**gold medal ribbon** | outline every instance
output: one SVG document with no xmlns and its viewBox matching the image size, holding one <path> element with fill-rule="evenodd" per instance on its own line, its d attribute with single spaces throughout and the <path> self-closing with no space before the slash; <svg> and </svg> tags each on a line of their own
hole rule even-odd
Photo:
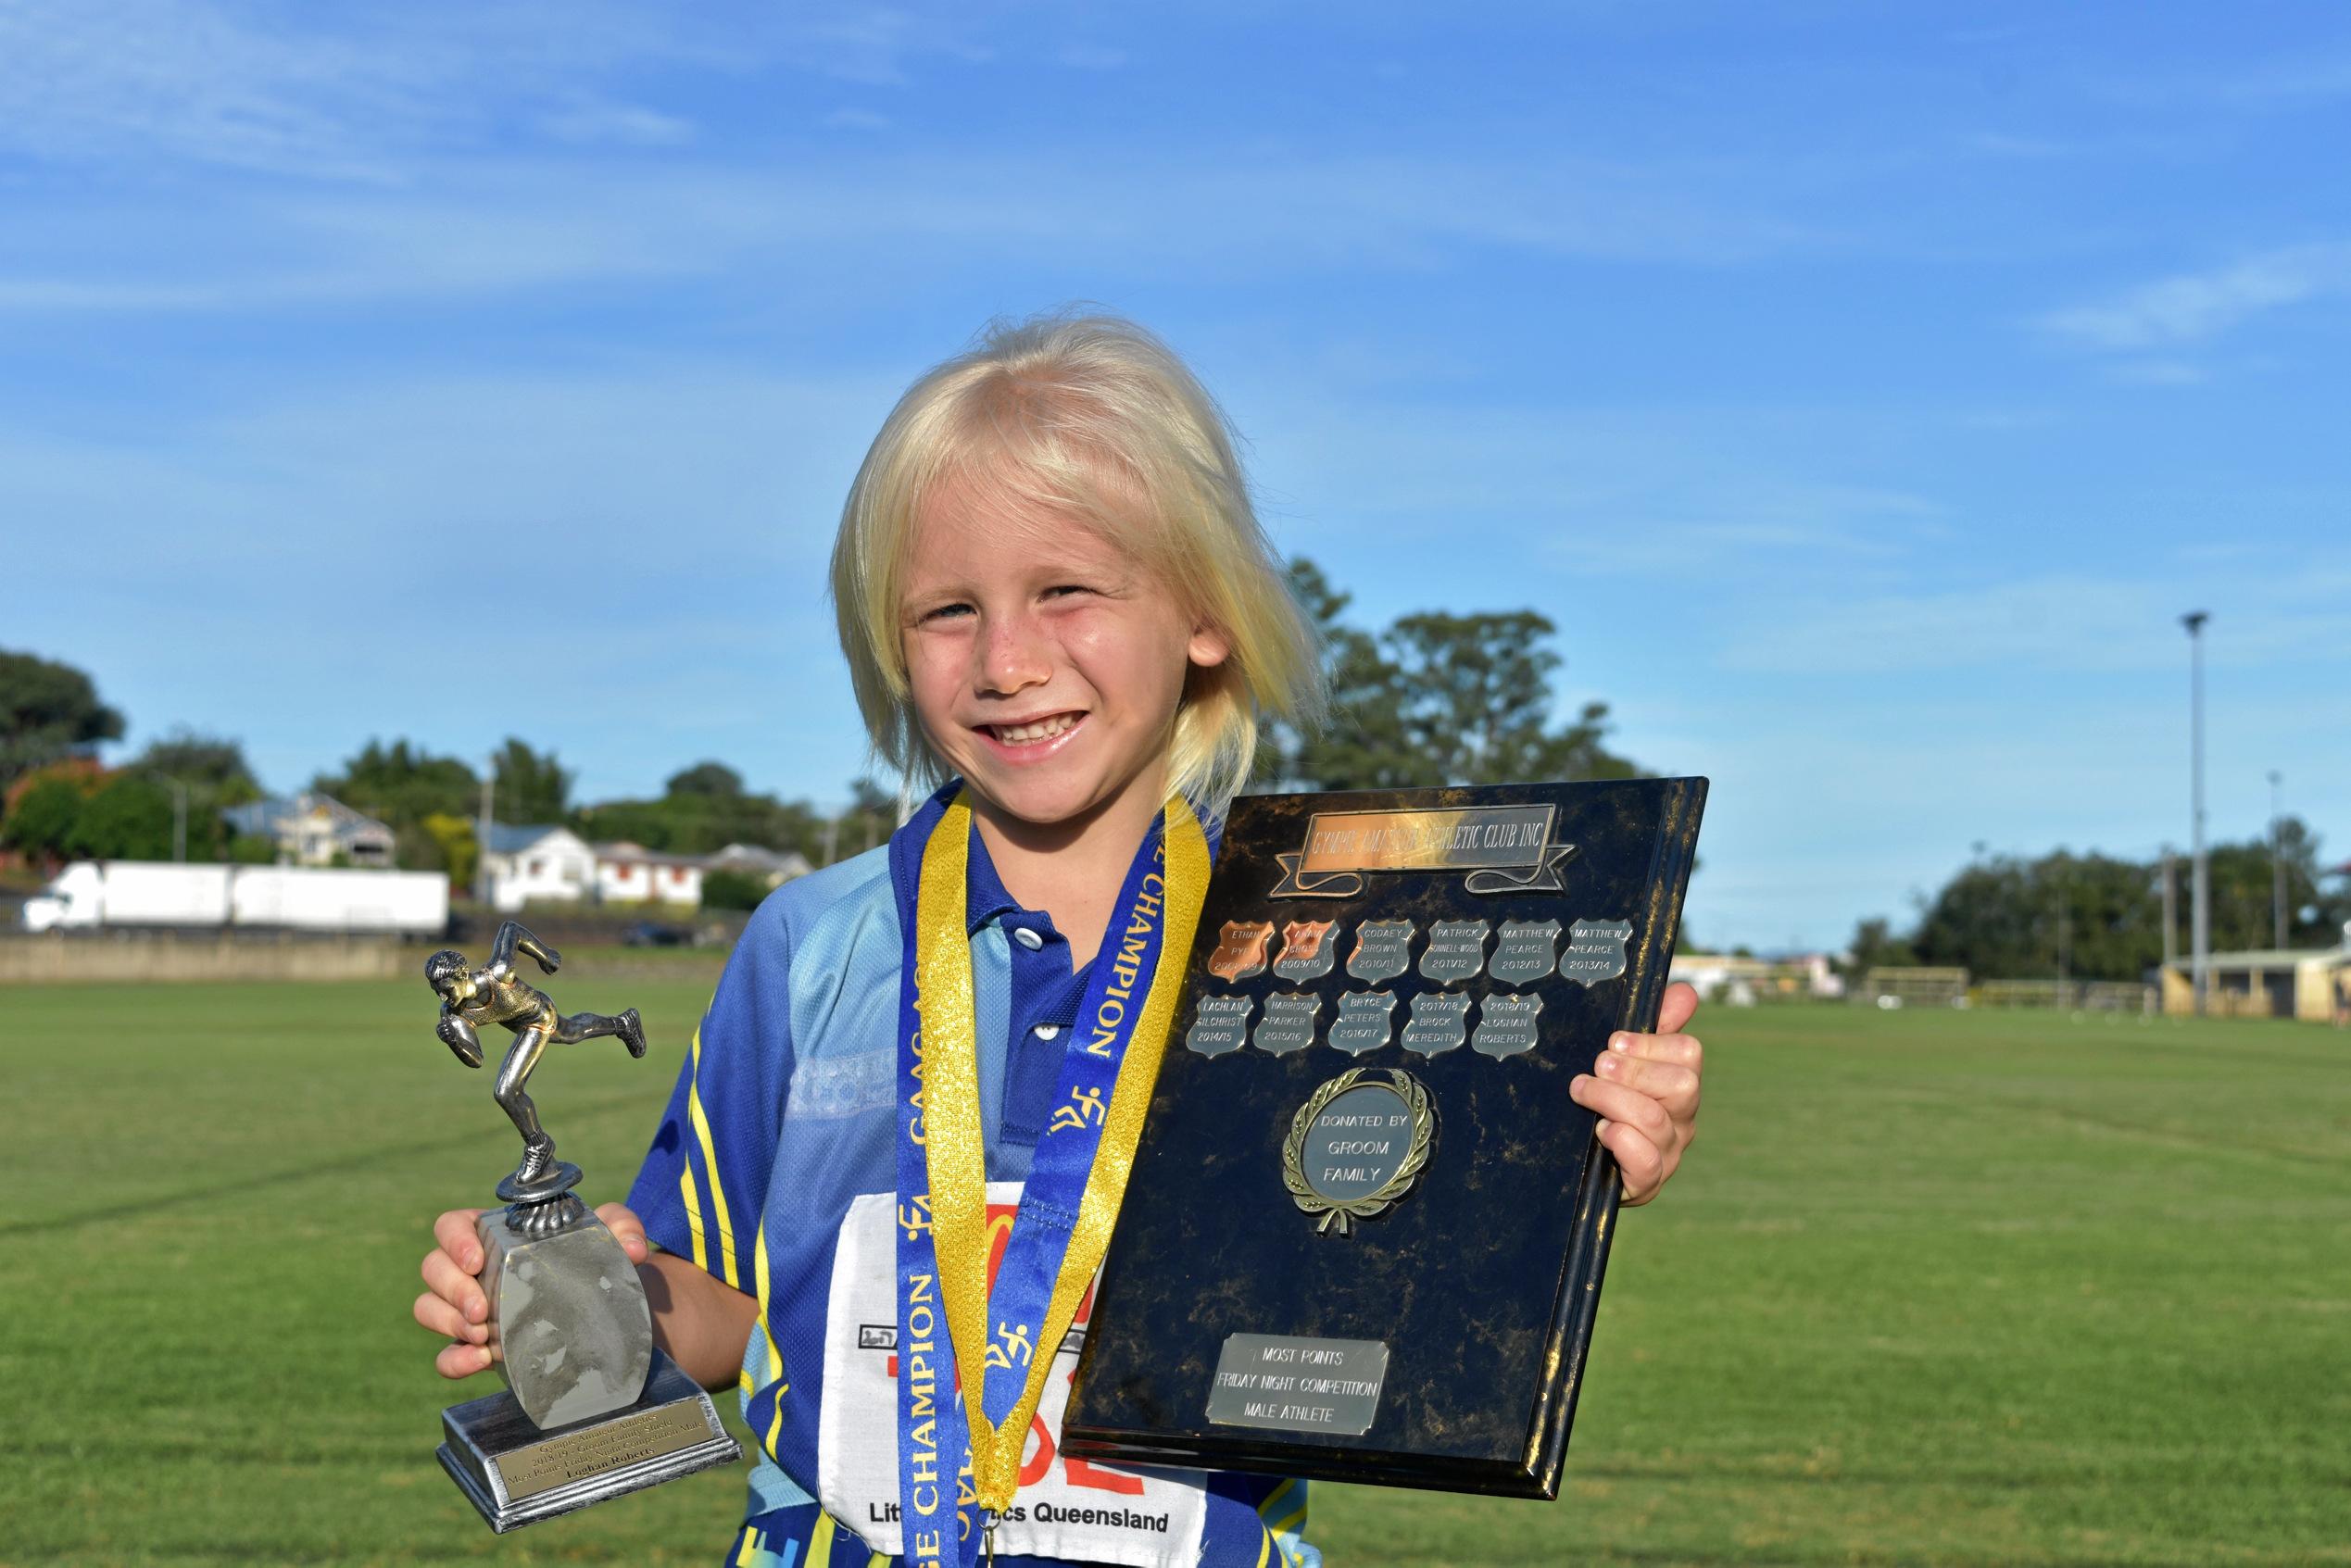
<svg viewBox="0 0 2351 1568">
<path fill-rule="evenodd" d="M 1106 1250 L 1127 1182 L 1178 997 L 1212 866 L 1205 835 L 1183 797 L 1172 796 L 1163 812 L 1164 882 L 1163 937 L 1146 999 L 1119 1067 L 1101 1135 L 1019 1399 L 1000 1427 L 988 1422 L 982 1399 L 988 1333 L 987 1184 L 977 1067 L 977 1038 L 966 899 L 971 811 L 960 793 L 946 809 L 924 850 L 916 911 L 916 971 L 924 1052 L 925 1156 L 941 1293 L 956 1356 L 973 1457 L 974 1492 L 980 1507 L 1000 1512 L 1014 1496 L 1025 1438 L 1057 1349 Z M 1118 931 L 1114 923 L 1095 960 L 1104 962 Z"/>
</svg>

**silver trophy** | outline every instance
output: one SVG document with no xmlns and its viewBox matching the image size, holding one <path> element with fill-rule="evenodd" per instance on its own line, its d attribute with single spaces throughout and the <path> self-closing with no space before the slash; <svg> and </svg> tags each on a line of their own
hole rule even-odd
<svg viewBox="0 0 2351 1568">
<path fill-rule="evenodd" d="M 469 1068 L 482 1066 L 481 1026 L 501 1024 L 516 1035 L 498 1073 L 495 1098 L 523 1137 L 522 1160 L 495 1189 L 505 1208 L 485 1210 L 478 1220 L 490 1347 L 508 1390 L 447 1408 L 437 1458 L 494 1530 L 501 1532 L 733 1460 L 741 1449 L 722 1426 L 710 1398 L 653 1344 L 649 1309 L 635 1266 L 604 1223 L 571 1191 L 582 1178 L 578 1166 L 559 1160 L 524 1085 L 547 1046 L 617 1035 L 636 1059 L 647 1049 L 638 1012 L 560 1014 L 545 994 L 513 975 L 518 953 L 553 974 L 561 958 L 516 922 L 506 922 L 495 936 L 490 963 L 474 970 L 457 950 L 437 951 L 426 963 L 426 978 L 442 1001 L 437 1035 Z"/>
</svg>

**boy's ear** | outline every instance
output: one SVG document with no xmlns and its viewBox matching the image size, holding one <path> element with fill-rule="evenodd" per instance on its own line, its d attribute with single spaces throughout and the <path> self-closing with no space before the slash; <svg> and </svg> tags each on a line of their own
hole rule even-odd
<svg viewBox="0 0 2351 1568">
<path fill-rule="evenodd" d="M 1188 645 L 1188 659 L 1192 666 L 1207 668 L 1222 664 L 1231 656 L 1231 640 L 1223 630 L 1208 622 L 1201 622 L 1195 626 Z"/>
</svg>

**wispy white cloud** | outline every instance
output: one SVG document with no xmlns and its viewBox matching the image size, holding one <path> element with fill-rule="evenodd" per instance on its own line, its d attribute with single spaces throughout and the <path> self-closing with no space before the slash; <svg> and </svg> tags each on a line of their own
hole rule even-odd
<svg viewBox="0 0 2351 1568">
<path fill-rule="evenodd" d="M 697 130 L 690 120 L 637 105 L 588 100 L 541 116 L 537 122 L 542 131 L 560 141 L 581 144 L 613 144 L 643 148 L 678 147 L 694 140 Z"/>
<path fill-rule="evenodd" d="M 2281 246 L 2209 271 L 2179 274 L 2134 287 L 2106 300 L 2050 312 L 2039 324 L 2057 337 L 2095 351 L 2139 353 L 2203 344 L 2267 313 L 2351 290 L 2351 241 Z"/>
<path fill-rule="evenodd" d="M 421 56 L 368 49 L 346 38 L 253 26 L 226 7 L 179 0 L 12 0 L 0 7 L 0 144 L 42 157 L 83 161 L 164 154 L 248 169 L 346 177 L 382 174 L 370 137 L 356 132 L 365 123 L 381 135 L 416 136 L 431 118 L 423 90 L 432 72 Z"/>
<path fill-rule="evenodd" d="M 839 277 L 867 257 L 898 266 L 932 241 L 953 240 L 958 269 L 977 260 L 1196 282 L 1349 270 L 1420 271 L 1454 265 L 1483 249 L 1561 258 L 1667 259 L 1716 264 L 1819 242 L 1758 207 L 1667 184 L 1634 169 L 1547 158 L 1521 166 L 1430 157 L 1263 157 L 1227 151 L 1074 162 L 1065 153 L 866 155 L 759 169 L 470 160 L 413 165 L 398 188 L 231 194 L 175 206 L 148 195 L 95 222 L 19 230 L 0 253 L 0 309 L 160 311 L 310 308 L 322 304 L 498 296 L 514 289 L 664 277 L 718 277 L 755 263 L 763 276 L 811 267 Z"/>
<path fill-rule="evenodd" d="M 2334 663 L 2351 645 L 2351 613 L 2338 595 L 2312 589 L 2313 579 L 2265 560 L 2260 570 L 2230 579 L 2207 571 L 2203 582 L 2065 573 L 2022 575 L 1965 588 L 1871 593 L 1822 592 L 1796 612 L 1757 617 L 1729 645 L 1723 662 L 1730 669 L 1785 674 L 1832 675 L 1865 667 L 1876 675 L 2002 670 L 2064 678 L 2169 669 L 2183 658 L 2177 618 L 2185 596 L 2258 611 L 2227 618 L 2226 638 L 2213 637 L 2214 658 L 2241 666 Z"/>
<path fill-rule="evenodd" d="M 159 158 L 305 178 L 396 180 L 406 157 L 492 144 L 516 124 L 558 141 L 671 148 L 690 138 L 692 122 L 676 112 L 611 90 L 612 80 L 635 69 L 676 68 L 731 76 L 771 68 L 871 85 L 905 85 L 922 60 L 983 63 L 996 52 L 968 8 L 824 0 L 723 13 L 684 13 L 605 0 L 515 0 L 492 7 L 429 0 L 396 8 L 324 10 L 255 0 L 0 0 L 0 146 L 45 159 L 135 170 Z"/>
</svg>

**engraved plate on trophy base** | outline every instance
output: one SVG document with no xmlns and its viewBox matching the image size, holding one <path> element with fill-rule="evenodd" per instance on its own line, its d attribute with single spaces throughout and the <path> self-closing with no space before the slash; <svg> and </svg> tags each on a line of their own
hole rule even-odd
<svg viewBox="0 0 2351 1568">
<path fill-rule="evenodd" d="M 723 1429 L 710 1398 L 658 1349 L 644 1394 L 627 1409 L 568 1426 L 544 1430 L 530 1421 L 511 1393 L 503 1391 L 445 1410 L 444 1439 L 435 1455 L 495 1533 L 500 1533 L 739 1458 L 740 1445 Z"/>
</svg>

